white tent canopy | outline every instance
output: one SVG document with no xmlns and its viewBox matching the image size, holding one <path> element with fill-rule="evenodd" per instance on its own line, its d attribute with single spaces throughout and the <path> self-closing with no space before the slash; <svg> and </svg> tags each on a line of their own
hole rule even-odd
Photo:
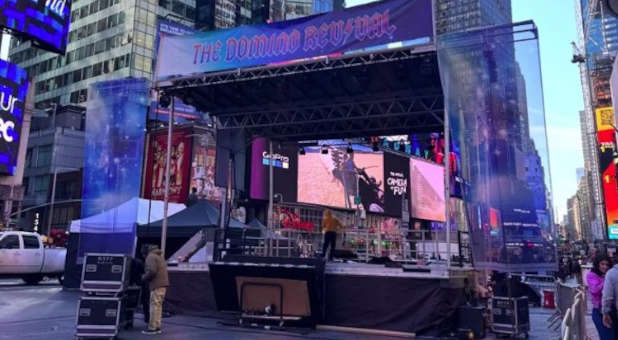
<svg viewBox="0 0 618 340">
<path fill-rule="evenodd" d="M 79 220 L 72 220 L 70 228 L 70 232 L 75 233 L 83 232 L 94 233 L 124 232 L 130 232 L 134 230 L 135 225 L 143 225 L 163 219 L 163 210 L 164 202 L 157 200 L 150 200 L 136 197 L 125 202 L 114 208 L 105 211 L 99 214 Z M 168 208 L 168 217 L 186 208 L 185 204 L 169 203 Z"/>
</svg>

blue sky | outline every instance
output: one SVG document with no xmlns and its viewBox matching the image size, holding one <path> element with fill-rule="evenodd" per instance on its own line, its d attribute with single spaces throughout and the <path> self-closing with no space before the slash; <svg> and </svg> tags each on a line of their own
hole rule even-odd
<svg viewBox="0 0 618 340">
<path fill-rule="evenodd" d="M 579 111 L 583 109 L 583 99 L 578 67 L 570 62 L 572 54 L 571 41 L 577 40 L 574 1 L 536 0 L 512 0 L 513 21 L 534 20 L 539 30 L 539 35 L 544 93 L 544 99 L 550 154 L 551 171 L 554 191 L 553 196 L 557 218 L 561 220 L 566 211 L 566 200 L 577 191 L 576 175 L 576 168 L 583 167 L 583 159 L 579 121 Z M 372 0 L 345 0 L 349 6 L 372 2 Z"/>
</svg>

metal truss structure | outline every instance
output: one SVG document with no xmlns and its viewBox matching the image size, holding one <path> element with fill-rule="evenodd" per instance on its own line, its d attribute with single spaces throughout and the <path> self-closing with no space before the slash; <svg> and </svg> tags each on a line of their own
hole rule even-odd
<svg viewBox="0 0 618 340">
<path fill-rule="evenodd" d="M 241 69 L 231 71 L 202 74 L 198 76 L 177 78 L 158 83 L 157 90 L 182 98 L 185 103 L 191 103 L 203 111 L 217 117 L 218 129 L 243 129 L 250 135 L 264 136 L 282 140 L 322 139 L 402 134 L 443 130 L 444 101 L 440 83 L 436 52 L 432 46 L 423 46 L 367 52 L 330 58 L 328 57 L 283 65 Z M 356 84 L 354 90 L 342 89 L 347 82 Z"/>
</svg>

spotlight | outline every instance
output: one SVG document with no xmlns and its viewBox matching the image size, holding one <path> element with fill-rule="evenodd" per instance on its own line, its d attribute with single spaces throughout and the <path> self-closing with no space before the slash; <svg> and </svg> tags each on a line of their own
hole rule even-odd
<svg viewBox="0 0 618 340">
<path fill-rule="evenodd" d="M 163 93 L 160 95 L 159 102 L 159 106 L 163 108 L 166 108 L 170 106 L 171 102 L 171 97 L 165 93 Z"/>
<path fill-rule="evenodd" d="M 323 146 L 322 146 L 321 150 L 321 154 L 328 154 L 328 149 L 326 145 L 325 145 Z"/>
<path fill-rule="evenodd" d="M 378 142 L 373 142 L 372 145 L 372 149 L 374 152 L 378 152 L 379 150 Z"/>
<path fill-rule="evenodd" d="M 352 146 L 351 143 L 348 143 L 348 145 L 346 149 L 346 153 L 348 154 L 352 154 L 354 151 Z"/>
<path fill-rule="evenodd" d="M 306 153 L 305 149 L 303 148 L 305 147 L 301 147 L 299 151 L 300 156 L 301 155 L 305 155 Z"/>
</svg>

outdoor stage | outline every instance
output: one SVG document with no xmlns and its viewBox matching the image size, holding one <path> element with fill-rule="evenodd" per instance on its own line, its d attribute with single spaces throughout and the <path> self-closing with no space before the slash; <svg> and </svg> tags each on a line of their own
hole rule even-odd
<svg viewBox="0 0 618 340">
<path fill-rule="evenodd" d="M 437 266 L 429 273 L 405 272 L 400 268 L 387 268 L 381 265 L 350 263 L 327 263 L 325 270 L 325 319 L 317 321 L 319 325 L 383 330 L 421 334 L 443 330 L 452 325 L 454 312 L 464 302 L 464 280 L 472 269 L 451 269 L 448 274 L 445 267 Z M 215 300 L 213 284 L 207 265 L 193 265 L 194 268 L 169 267 L 170 285 L 166 298 L 170 310 L 175 313 L 213 317 L 219 315 Z M 432 308 L 421 308 L 424 306 L 432 306 Z"/>
</svg>

